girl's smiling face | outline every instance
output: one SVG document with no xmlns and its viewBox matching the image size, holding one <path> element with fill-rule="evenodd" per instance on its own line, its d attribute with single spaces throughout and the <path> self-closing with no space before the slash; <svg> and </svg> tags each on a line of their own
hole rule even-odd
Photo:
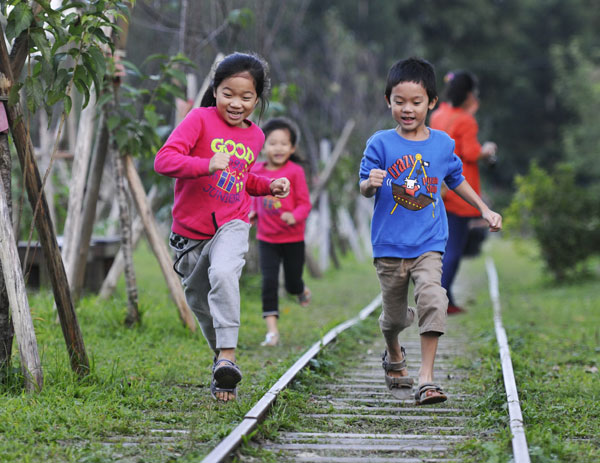
<svg viewBox="0 0 600 463">
<path fill-rule="evenodd" d="M 437 101 L 437 97 L 430 102 L 426 90 L 422 84 L 414 82 L 405 81 L 399 83 L 392 88 L 389 100 L 386 99 L 394 120 L 398 123 L 397 132 L 405 138 L 415 140 L 423 140 L 428 138 L 429 134 L 426 128 L 425 123 L 428 111 L 434 108 Z"/>
<path fill-rule="evenodd" d="M 289 130 L 285 129 L 275 129 L 269 133 L 265 140 L 264 151 L 267 161 L 266 167 L 269 169 L 278 169 L 284 165 L 295 151 L 296 147 L 292 144 Z"/>
<path fill-rule="evenodd" d="M 216 106 L 219 113 L 226 123 L 232 126 L 241 127 L 245 127 L 249 125 L 245 122 L 253 111 L 258 101 L 254 80 L 248 72 L 243 72 L 224 79 L 214 91 L 214 95 L 216 99 Z"/>
</svg>

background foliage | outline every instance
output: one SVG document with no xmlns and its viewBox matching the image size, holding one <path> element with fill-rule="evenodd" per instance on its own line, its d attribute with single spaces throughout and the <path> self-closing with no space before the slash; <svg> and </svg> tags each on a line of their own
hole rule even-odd
<svg viewBox="0 0 600 463">
<path fill-rule="evenodd" d="M 595 31 L 600 21 L 600 12 L 590 0 L 497 0 L 493 1 L 463 0 L 440 3 L 433 0 L 369 1 L 363 0 L 318 2 L 305 0 L 273 1 L 231 1 L 207 2 L 203 9 L 190 6 L 185 23 L 189 39 L 184 41 L 184 53 L 198 64 L 198 72 L 203 78 L 214 59 L 215 51 L 252 50 L 262 54 L 270 64 L 274 85 L 295 85 L 298 90 L 295 100 L 285 101 L 288 113 L 300 121 L 304 134 L 304 147 L 314 168 L 317 163 L 318 141 L 322 138 L 336 139 L 348 117 L 358 120 L 350 153 L 358 159 L 366 140 L 374 130 L 392 125 L 383 98 L 384 80 L 388 67 L 403 56 L 422 55 L 436 66 L 440 91 L 444 74 L 451 69 L 467 68 L 480 77 L 482 105 L 478 114 L 482 138 L 496 141 L 500 147 L 498 164 L 493 171 L 485 172 L 488 192 L 503 206 L 508 202 L 515 173 L 526 173 L 530 160 L 538 160 L 543 167 L 568 158 L 589 159 L 595 155 L 598 144 L 593 123 L 598 114 L 590 114 L 590 98 L 598 98 L 600 79 L 598 68 L 600 39 Z M 134 11 L 131 34 L 142 39 L 159 31 L 163 38 L 160 45 L 169 53 L 181 50 L 180 27 L 181 0 L 139 1 Z M 130 40 L 130 59 L 146 56 L 141 49 L 148 40 Z M 232 22 L 230 16 L 237 9 L 244 12 L 244 24 Z M 352 182 L 356 176 L 354 172 L 343 172 Z M 596 172 L 590 181 L 597 182 L 600 174 Z"/>
<path fill-rule="evenodd" d="M 398 59 L 413 55 L 424 56 L 436 66 L 439 92 L 443 87 L 443 76 L 452 69 L 469 69 L 479 77 L 481 104 L 477 117 L 480 124 L 480 141 L 493 140 L 499 145 L 498 162 L 494 167 L 482 166 L 484 197 L 501 213 L 511 203 L 512 218 L 537 230 L 536 236 L 544 241 L 542 253 L 555 276 L 562 278 L 569 267 L 585 259 L 587 245 L 574 249 L 560 242 L 579 242 L 578 230 L 592 236 L 600 235 L 598 208 L 588 207 L 583 188 L 594 190 L 600 185 L 600 164 L 596 162 L 599 143 L 600 114 L 595 109 L 600 101 L 600 36 L 595 32 L 600 22 L 600 11 L 591 0 L 489 0 L 455 0 L 443 3 L 432 0 L 403 0 L 392 2 L 381 0 L 333 0 L 325 3 L 312 0 L 273 1 L 233 0 L 206 3 L 204 8 L 192 8 L 193 3 L 180 0 L 139 1 L 132 17 L 132 35 L 142 40 L 130 40 L 130 59 L 145 56 L 142 46 L 150 35 L 160 31 L 166 54 L 181 50 L 197 64 L 200 80 L 208 72 L 216 51 L 253 50 L 264 56 L 271 66 L 276 102 L 274 113 L 281 111 L 299 121 L 303 134 L 301 148 L 309 160 L 309 168 L 314 174 L 319 166 L 319 141 L 324 138 L 336 140 L 349 117 L 357 121 L 349 146 L 350 158 L 338 166 L 332 186 L 334 207 L 357 196 L 357 188 L 343 188 L 356 183 L 358 165 L 366 140 L 376 130 L 394 126 L 383 99 L 385 77 L 389 67 Z M 566 162 L 573 166 L 568 191 L 552 185 L 567 182 L 564 169 L 554 170 L 555 164 Z M 548 175 L 546 190 L 538 183 L 528 188 L 526 182 L 539 180 L 540 171 Z M 544 238 L 536 218 L 546 216 Z M 528 171 L 532 162 L 544 169 Z M 532 201 L 529 209 L 521 210 L 523 204 Z"/>
<path fill-rule="evenodd" d="M 301 149 L 313 178 L 320 168 L 319 143 L 325 138 L 335 141 L 350 117 L 358 123 L 350 138 L 348 159 L 338 165 L 332 185 L 334 210 L 343 201 L 349 204 L 356 196 L 357 166 L 367 139 L 376 130 L 393 126 L 382 96 L 387 69 L 398 59 L 412 55 L 424 56 L 436 66 L 440 91 L 447 71 L 460 68 L 472 70 L 480 79 L 481 108 L 478 114 L 481 140 L 493 140 L 499 144 L 498 163 L 492 168 L 482 166 L 484 197 L 501 213 L 514 197 L 516 176 L 527 175 L 532 160 L 552 176 L 557 163 L 566 162 L 574 166 L 573 189 L 599 188 L 600 168 L 597 162 L 599 114 L 594 109 L 600 101 L 600 36 L 595 32 L 600 22 L 600 11 L 593 0 L 488 0 L 455 0 L 441 3 L 434 0 L 332 0 L 324 3 L 313 0 L 223 0 L 198 3 L 188 0 L 138 0 L 131 11 L 127 58 L 132 63 L 123 88 L 136 89 L 131 94 L 138 106 L 152 109 L 151 113 L 134 112 L 129 125 L 111 122 L 121 133 L 120 142 L 135 151 L 136 143 L 128 143 L 128 135 L 140 135 L 157 145 L 156 133 L 168 134 L 176 118 L 168 99 L 182 94 L 172 90 L 160 104 L 149 101 L 154 82 L 134 72 L 152 54 L 164 54 L 164 62 L 154 61 L 145 73 L 181 78 L 182 71 L 195 74 L 200 83 L 209 72 L 217 52 L 252 51 L 261 54 L 270 64 L 273 85 L 272 104 L 267 116 L 283 113 L 298 121 L 302 131 Z M 59 25 L 47 11 L 49 29 L 58 39 L 81 28 L 82 40 L 68 53 L 81 55 L 81 66 L 57 72 L 52 84 L 41 70 L 57 65 L 58 55 L 43 45 L 40 31 L 32 30 L 33 43 L 40 50 L 33 73 L 23 81 L 27 92 L 39 106 L 46 92 L 50 101 L 59 100 L 51 85 L 64 84 L 69 76 L 85 98 L 101 67 L 94 47 L 84 48 L 88 36 L 103 42 L 97 27 L 74 19 Z M 101 5 L 122 8 L 123 2 L 100 0 L 85 3 L 92 25 L 106 20 Z M 27 24 L 25 1 L 12 1 L 24 14 L 6 30 L 12 37 Z M 149 158 L 139 166 L 148 186 L 156 181 Z M 192 62 L 172 68 L 166 56 L 187 56 Z M 171 203 L 171 189 L 162 181 L 165 208 Z M 599 233 L 597 216 L 590 222 L 595 234 Z M 575 223 L 581 218 L 570 214 L 566 222 Z M 574 212 L 569 207 L 560 214 Z M 136 117 L 145 121 L 135 125 Z"/>
</svg>

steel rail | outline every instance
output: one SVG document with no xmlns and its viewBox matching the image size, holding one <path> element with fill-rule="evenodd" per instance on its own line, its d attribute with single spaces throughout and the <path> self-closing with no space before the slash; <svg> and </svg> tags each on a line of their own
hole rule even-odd
<svg viewBox="0 0 600 463">
<path fill-rule="evenodd" d="M 493 306 L 494 314 L 494 321 L 496 336 L 499 347 L 504 383 L 506 392 L 509 415 L 510 428 L 512 435 L 512 442 L 513 454 L 515 463 L 530 463 L 530 457 L 525 432 L 523 420 L 510 353 L 506 332 L 502 324 L 497 270 L 492 257 L 486 258 L 486 267 L 489 284 L 489 291 Z"/>
<path fill-rule="evenodd" d="M 219 463 L 225 460 L 241 443 L 244 437 L 249 435 L 255 428 L 273 404 L 279 393 L 288 386 L 299 372 L 326 346 L 342 332 L 368 317 L 375 309 L 381 305 L 381 293 L 371 303 L 361 310 L 357 316 L 338 325 L 325 334 L 322 338 L 311 346 L 279 379 L 246 414 L 240 423 L 203 459 L 201 463 Z"/>
</svg>

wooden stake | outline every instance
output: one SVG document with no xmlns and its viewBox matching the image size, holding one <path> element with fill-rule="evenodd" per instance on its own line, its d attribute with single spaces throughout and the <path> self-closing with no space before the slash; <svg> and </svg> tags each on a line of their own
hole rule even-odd
<svg viewBox="0 0 600 463">
<path fill-rule="evenodd" d="M 314 208 L 320 195 L 324 191 L 337 163 L 341 156 L 351 133 L 355 125 L 355 121 L 353 119 L 349 119 L 345 125 L 340 136 L 333 150 L 326 160 L 327 163 L 324 169 L 319 176 L 317 185 L 313 189 L 310 196 L 311 198 L 311 203 Z"/>
<path fill-rule="evenodd" d="M 12 106 L 7 105 L 7 113 L 9 124 L 21 167 L 24 174 L 27 193 L 33 211 L 38 211 L 35 215 L 35 222 L 48 270 L 61 325 L 71 363 L 72 369 L 82 377 L 89 372 L 89 363 L 70 294 L 69 287 L 54 229 L 50 218 L 48 205 L 42 187 L 41 177 L 34 156 L 34 150 L 26 128 L 24 124 L 24 120 L 19 104 Z M 3 29 L 0 24 L 0 72 L 4 73 L 10 82 L 14 82 Z"/>
<path fill-rule="evenodd" d="M 113 294 L 119 278 L 124 271 L 125 263 L 123 249 L 120 248 L 115 257 L 109 271 L 104 280 L 98 294 L 99 297 L 106 300 Z M 134 249 L 135 249 L 144 232 L 144 225 L 139 215 L 136 215 L 132 225 L 132 242 Z M 147 200 L 152 210 L 154 209 L 157 195 L 157 188 L 154 184 L 149 191 L 147 196 Z"/>
<path fill-rule="evenodd" d="M 186 326 L 194 333 L 196 329 L 195 319 L 185 299 L 185 296 L 181 284 L 172 267 L 172 260 L 167 245 L 160 236 L 150 207 L 147 201 L 143 186 L 133 162 L 132 156 L 124 156 L 126 176 L 129 182 L 131 192 L 139 214 L 144 224 L 147 238 L 160 266 L 171 294 L 178 308 L 180 317 Z"/>
<path fill-rule="evenodd" d="M 17 247 L 11 224 L 12 223 L 4 189 L 3 181 L 0 176 L 0 260 L 15 329 L 21 361 L 21 366 L 25 380 L 26 391 L 32 392 L 41 391 L 43 384 L 43 376 L 32 319 L 29 307 Z"/>
</svg>

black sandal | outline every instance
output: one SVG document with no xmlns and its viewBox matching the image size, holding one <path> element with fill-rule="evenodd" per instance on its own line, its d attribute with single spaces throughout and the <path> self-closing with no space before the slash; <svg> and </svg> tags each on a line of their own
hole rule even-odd
<svg viewBox="0 0 600 463">
<path fill-rule="evenodd" d="M 218 398 L 216 394 L 221 392 L 225 392 L 233 394 L 235 400 L 237 397 L 237 384 L 242 380 L 242 373 L 238 366 L 233 362 L 227 359 L 222 359 L 218 360 L 214 360 L 212 372 L 213 376 L 210 387 L 211 394 L 214 399 L 226 402 L 225 400 Z"/>
</svg>

